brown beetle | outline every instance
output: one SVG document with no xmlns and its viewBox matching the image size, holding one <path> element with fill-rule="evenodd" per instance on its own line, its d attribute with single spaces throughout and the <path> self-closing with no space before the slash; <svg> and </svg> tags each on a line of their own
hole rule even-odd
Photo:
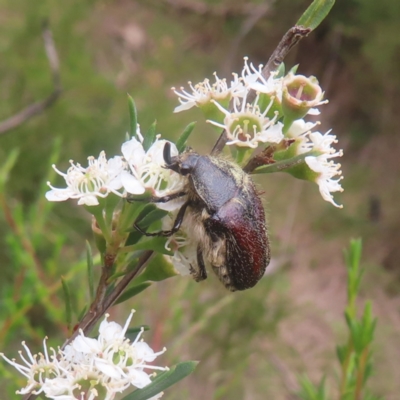
<svg viewBox="0 0 400 400">
<path fill-rule="evenodd" d="M 179 230 L 184 218 L 189 237 L 197 242 L 197 266 L 192 266 L 191 273 L 196 281 L 205 280 L 207 276 L 204 259 L 208 261 L 221 282 L 231 291 L 244 290 L 252 287 L 261 279 L 270 260 L 270 251 L 263 205 L 258 195 L 252 180 L 237 164 L 218 157 L 210 156 L 202 156 L 195 152 L 187 151 L 178 156 L 171 157 L 170 150 L 170 144 L 167 142 L 164 148 L 165 167 L 187 177 L 187 184 L 183 191 L 159 198 L 155 197 L 150 200 L 156 202 L 166 202 L 182 196 L 187 196 L 187 200 L 180 209 L 171 230 L 154 233 L 145 233 L 136 225 L 137 229 L 147 236 L 170 236 Z"/>
</svg>

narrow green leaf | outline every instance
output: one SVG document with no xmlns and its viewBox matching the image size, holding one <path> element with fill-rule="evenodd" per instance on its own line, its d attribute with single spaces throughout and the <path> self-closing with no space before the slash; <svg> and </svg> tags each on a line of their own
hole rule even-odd
<svg viewBox="0 0 400 400">
<path fill-rule="evenodd" d="M 305 163 L 305 158 L 309 156 L 318 156 L 315 151 L 308 151 L 310 152 L 303 153 L 288 159 L 284 159 L 276 162 L 272 164 L 265 165 L 258 168 L 253 171 L 252 174 L 270 173 L 281 172 L 286 172 L 291 170 L 289 169 L 298 166 Z"/>
<path fill-rule="evenodd" d="M 61 279 L 64 294 L 65 302 L 65 309 L 66 321 L 68 329 L 70 329 L 72 321 L 72 311 L 70 293 L 69 287 L 67 283 L 62 276 Z"/>
<path fill-rule="evenodd" d="M 155 120 L 151 125 L 149 129 L 147 131 L 144 136 L 143 145 L 144 150 L 147 151 L 151 146 L 154 142 L 156 137 L 156 126 L 157 122 Z"/>
<path fill-rule="evenodd" d="M 350 245 L 350 254 L 351 266 L 356 270 L 358 270 L 360 265 L 362 250 L 362 241 L 359 237 L 359 239 L 352 239 Z"/>
<path fill-rule="evenodd" d="M 180 153 L 181 153 L 185 150 L 187 141 L 193 130 L 196 124 L 196 122 L 190 122 L 186 127 L 183 132 L 178 139 L 176 143 L 176 146 L 179 152 Z"/>
<path fill-rule="evenodd" d="M 285 76 L 285 73 L 286 67 L 283 61 L 281 64 L 280 62 L 280 64 L 276 70 L 276 78 L 281 78 Z M 292 70 L 294 68 L 293 66 Z"/>
<path fill-rule="evenodd" d="M 193 361 L 188 361 L 180 363 L 173 367 L 168 371 L 163 372 L 159 373 L 149 385 L 142 389 L 139 389 L 128 395 L 123 398 L 123 400 L 146 400 L 158 394 L 181 380 L 193 372 L 199 362 Z"/>
<path fill-rule="evenodd" d="M 314 385 L 310 380 L 307 375 L 303 375 L 305 376 L 300 376 L 298 379 L 300 386 L 301 389 L 298 395 L 301 399 L 306 400 L 317 400 L 316 396 L 317 394 L 317 389 Z"/>
<path fill-rule="evenodd" d="M 139 277 L 135 279 L 136 282 L 155 281 L 161 281 L 177 275 L 177 273 L 172 263 L 168 261 L 164 255 L 157 253 L 149 262 L 143 272 Z"/>
<path fill-rule="evenodd" d="M 343 364 L 346 356 L 347 350 L 346 346 L 342 346 L 338 345 L 336 348 L 337 357 L 338 357 L 340 364 Z"/>
<path fill-rule="evenodd" d="M 326 376 L 324 376 L 321 381 L 319 386 L 318 387 L 318 399 L 321 400 L 325 400 L 326 398 Z"/>
<path fill-rule="evenodd" d="M 294 65 L 290 70 L 289 73 L 296 74 L 297 70 L 298 70 L 299 64 Z"/>
<path fill-rule="evenodd" d="M 142 330 L 145 331 L 149 331 L 150 329 L 151 328 L 147 325 L 140 325 L 142 326 L 133 327 L 128 329 L 125 335 L 128 339 L 129 338 L 132 342 Z"/>
<path fill-rule="evenodd" d="M 296 24 L 307 28 L 311 28 L 313 30 L 323 21 L 330 11 L 334 4 L 336 0 L 314 0 L 312 3 L 303 14 L 300 18 Z"/>
<path fill-rule="evenodd" d="M 130 287 L 124 291 L 124 292 L 118 299 L 114 304 L 119 304 L 135 296 L 143 291 L 153 284 L 150 282 L 145 282 L 134 286 Z"/>
<path fill-rule="evenodd" d="M 7 181 L 10 172 L 17 160 L 19 154 L 19 150 L 15 149 L 13 149 L 9 154 L 3 165 L 1 165 L 0 172 L 0 188 L 4 188 L 3 187 Z"/>
<path fill-rule="evenodd" d="M 95 293 L 94 285 L 93 268 L 93 260 L 92 251 L 90 243 L 86 240 L 86 253 L 87 267 L 87 271 L 89 290 L 90 301 L 91 303 L 94 299 Z"/>
<path fill-rule="evenodd" d="M 140 214 L 136 221 L 140 228 L 144 229 L 148 228 L 151 224 L 157 221 L 159 221 L 168 214 L 168 211 L 160 209 L 153 205 L 151 205 L 155 207 L 154 209 L 145 214 Z"/>
<path fill-rule="evenodd" d="M 88 309 L 88 305 L 85 305 L 81 310 L 78 315 L 78 321 L 80 321 L 86 313 Z"/>
<path fill-rule="evenodd" d="M 168 214 L 168 212 L 164 210 L 159 209 L 153 204 L 147 204 L 145 208 L 140 212 L 135 221 L 141 229 L 146 231 L 148 227 L 152 224 L 157 221 L 161 221 L 164 216 Z M 130 232 L 128 239 L 126 241 L 127 246 L 135 244 L 144 236 L 132 226 L 125 231 Z"/>
<path fill-rule="evenodd" d="M 147 238 L 146 240 L 140 241 L 131 246 L 127 246 L 122 249 L 125 252 L 135 251 L 148 250 L 152 250 L 162 254 L 164 254 L 172 256 L 173 252 L 166 249 L 165 246 L 167 238 L 165 237 L 160 236 L 158 237 Z"/>
<path fill-rule="evenodd" d="M 137 112 L 134 100 L 133 99 L 129 94 L 127 94 L 128 98 L 128 104 L 130 120 L 129 130 L 131 137 L 133 137 L 137 138 L 136 129 L 137 131 Z"/>
</svg>

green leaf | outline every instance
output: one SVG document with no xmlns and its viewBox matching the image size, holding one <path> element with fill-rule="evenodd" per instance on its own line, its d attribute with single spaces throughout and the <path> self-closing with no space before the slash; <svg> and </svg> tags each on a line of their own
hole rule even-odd
<svg viewBox="0 0 400 400">
<path fill-rule="evenodd" d="M 157 281 L 161 281 L 171 277 L 178 275 L 173 266 L 172 263 L 168 262 L 165 256 L 161 254 L 157 253 L 149 262 L 146 268 L 142 274 L 134 282 Z"/>
<path fill-rule="evenodd" d="M 137 140 L 137 132 L 136 134 L 137 128 L 137 112 L 136 108 L 135 103 L 132 97 L 128 94 L 128 103 L 129 113 L 130 119 L 129 130 L 131 137 L 135 137 Z"/>
<path fill-rule="evenodd" d="M 336 0 L 314 0 L 312 3 L 303 14 L 300 18 L 296 24 L 307 28 L 311 28 L 313 30 L 323 21 L 330 11 L 334 4 Z"/>
<path fill-rule="evenodd" d="M 306 400 L 317 400 L 317 388 L 310 380 L 307 375 L 305 375 L 298 378 L 301 389 L 298 395 L 301 399 Z"/>
<path fill-rule="evenodd" d="M 155 222 L 161 220 L 164 216 L 168 214 L 168 212 L 164 210 L 159 209 L 153 204 L 147 204 L 137 217 L 135 221 L 141 229 L 146 231 L 149 226 Z M 130 232 L 130 233 L 126 242 L 126 246 L 134 245 L 144 236 L 133 227 L 131 227 L 125 231 Z"/>
<path fill-rule="evenodd" d="M 3 187 L 7 181 L 9 176 L 9 174 L 16 162 L 19 154 L 19 150 L 15 149 L 13 149 L 8 156 L 3 165 L 1 165 L 0 172 L 0 187 L 3 192 Z"/>
<path fill-rule="evenodd" d="M 89 292 L 90 299 L 91 303 L 94 299 L 95 293 L 94 285 L 93 262 L 92 250 L 89 242 L 87 240 L 86 242 L 86 249 L 87 269 L 88 278 Z"/>
<path fill-rule="evenodd" d="M 167 238 L 159 236 L 160 237 L 155 237 L 149 238 L 146 240 L 141 241 L 131 246 L 127 246 L 123 248 L 123 251 L 126 252 L 132 251 L 151 250 L 156 251 L 156 252 L 168 255 L 173 255 L 173 252 L 166 249 L 165 246 Z"/>
<path fill-rule="evenodd" d="M 128 339 L 129 338 L 132 342 L 142 330 L 145 331 L 149 331 L 150 329 L 151 328 L 147 325 L 140 325 L 142 326 L 133 327 L 128 329 L 125 335 Z"/>
<path fill-rule="evenodd" d="M 149 204 L 139 215 L 136 221 L 136 222 L 141 229 L 145 229 L 147 228 L 153 223 L 160 220 L 168 214 L 168 211 L 160 209 L 153 204 Z"/>
<path fill-rule="evenodd" d="M 193 372 L 196 367 L 198 363 L 197 361 L 189 361 L 180 363 L 173 367 L 168 371 L 163 372 L 159 373 L 149 385 L 142 389 L 139 389 L 128 395 L 123 398 L 123 400 L 146 400 L 158 394 L 181 380 Z"/>
<path fill-rule="evenodd" d="M 144 150 L 147 151 L 151 146 L 154 142 L 156 137 L 156 126 L 157 122 L 155 120 L 151 125 L 149 129 L 147 131 L 144 136 L 143 145 Z"/>
<path fill-rule="evenodd" d="M 282 62 L 282 64 L 281 62 L 276 70 L 276 78 L 281 78 L 285 76 L 285 72 L 286 68 L 284 62 Z"/>
<path fill-rule="evenodd" d="M 297 155 L 291 158 L 278 161 L 272 164 L 265 165 L 258 168 L 251 173 L 254 174 L 268 173 L 283 172 L 288 172 L 292 174 L 299 179 L 307 179 L 307 176 L 296 175 L 292 173 L 292 169 L 305 164 L 305 158 L 308 156 L 313 156 L 318 155 L 314 151 L 310 151 L 305 153 Z"/>
<path fill-rule="evenodd" d="M 114 304 L 119 304 L 135 296 L 143 291 L 153 284 L 150 282 L 144 282 L 128 288 L 123 293 Z"/>
<path fill-rule="evenodd" d="M 297 70 L 298 70 L 299 64 L 294 65 L 290 70 L 289 73 L 296 74 Z"/>
<path fill-rule="evenodd" d="M 337 357 L 338 357 L 340 364 L 343 364 L 345 360 L 347 352 L 347 348 L 346 346 L 342 346 L 338 345 L 336 348 Z"/>
<path fill-rule="evenodd" d="M 81 310 L 78 315 L 78 321 L 81 321 L 84 316 L 86 313 L 88 309 L 88 305 L 86 304 Z"/>
<path fill-rule="evenodd" d="M 70 291 L 67 283 L 62 276 L 61 279 L 65 300 L 65 307 L 66 321 L 68 329 L 70 329 L 72 320 L 72 309 L 71 304 Z"/>
<path fill-rule="evenodd" d="M 176 146 L 180 154 L 181 153 L 185 150 L 186 146 L 186 143 L 194 128 L 196 124 L 196 122 L 190 122 L 186 127 L 183 132 L 178 139 L 176 143 Z"/>
</svg>

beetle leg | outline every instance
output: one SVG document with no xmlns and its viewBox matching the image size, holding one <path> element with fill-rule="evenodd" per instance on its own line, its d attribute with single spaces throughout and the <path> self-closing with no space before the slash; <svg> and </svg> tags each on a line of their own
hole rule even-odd
<svg viewBox="0 0 400 400">
<path fill-rule="evenodd" d="M 142 230 L 136 223 L 134 224 L 134 228 L 144 235 L 147 236 L 171 236 L 179 230 L 182 224 L 184 218 L 185 212 L 189 204 L 188 200 L 180 209 L 177 215 L 172 228 L 171 230 L 161 231 L 152 233 L 148 233 Z"/>
<path fill-rule="evenodd" d="M 197 268 L 194 268 L 191 264 L 190 267 L 190 272 L 195 281 L 198 282 L 202 281 L 206 279 L 207 279 L 207 274 L 204 261 L 202 250 L 200 246 L 200 244 L 197 248 Z"/>
<path fill-rule="evenodd" d="M 161 197 L 154 196 L 142 198 L 128 197 L 127 196 L 127 201 L 131 203 L 131 202 L 138 201 L 144 201 L 154 203 L 165 203 L 178 198 L 185 196 L 187 193 L 183 191 L 179 192 L 173 193 L 172 194 Z"/>
</svg>

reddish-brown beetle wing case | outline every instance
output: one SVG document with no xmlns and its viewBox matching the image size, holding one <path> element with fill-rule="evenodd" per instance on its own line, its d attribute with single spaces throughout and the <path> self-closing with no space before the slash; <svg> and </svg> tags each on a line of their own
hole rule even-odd
<svg viewBox="0 0 400 400">
<path fill-rule="evenodd" d="M 265 222 L 265 218 L 263 206 L 261 201 L 253 187 L 247 189 L 245 193 L 240 192 L 233 198 L 226 203 L 213 215 L 204 222 L 206 231 L 211 237 L 216 236 L 225 240 L 225 262 L 223 266 L 218 266 L 212 265 L 213 269 L 219 278 L 226 287 L 231 290 L 244 290 L 252 287 L 261 279 L 270 260 L 270 251 Z"/>
</svg>

